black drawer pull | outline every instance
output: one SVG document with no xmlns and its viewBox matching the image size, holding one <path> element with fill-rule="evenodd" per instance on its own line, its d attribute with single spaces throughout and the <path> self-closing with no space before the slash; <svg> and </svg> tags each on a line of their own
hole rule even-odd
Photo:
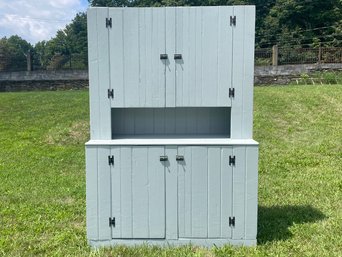
<svg viewBox="0 0 342 257">
<path fill-rule="evenodd" d="M 176 161 L 184 161 L 184 156 L 178 155 L 176 155 Z"/>
<path fill-rule="evenodd" d="M 160 58 L 161 60 L 165 60 L 168 59 L 168 55 L 166 54 L 160 54 Z"/>
<path fill-rule="evenodd" d="M 181 60 L 182 58 L 182 54 L 174 54 L 174 59 L 177 60 Z"/>
<path fill-rule="evenodd" d="M 168 156 L 160 156 L 160 161 L 168 161 Z"/>
</svg>

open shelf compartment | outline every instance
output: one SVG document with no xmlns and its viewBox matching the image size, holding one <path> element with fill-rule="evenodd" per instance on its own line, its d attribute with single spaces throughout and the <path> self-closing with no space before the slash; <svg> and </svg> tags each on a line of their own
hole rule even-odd
<svg viewBox="0 0 342 257">
<path fill-rule="evenodd" d="M 230 123 L 231 107 L 180 107 L 178 108 L 111 108 L 111 117 L 112 139 L 135 138 L 208 138 L 230 138 Z"/>
</svg>

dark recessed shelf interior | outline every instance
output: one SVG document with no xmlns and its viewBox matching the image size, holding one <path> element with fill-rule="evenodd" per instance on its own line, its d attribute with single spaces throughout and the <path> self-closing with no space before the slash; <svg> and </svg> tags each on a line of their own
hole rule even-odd
<svg viewBox="0 0 342 257">
<path fill-rule="evenodd" d="M 230 107 L 178 107 L 174 108 L 111 108 L 112 139 L 123 138 L 182 138 L 198 138 L 202 137 L 213 138 L 230 138 L 230 115 L 231 111 Z"/>
</svg>

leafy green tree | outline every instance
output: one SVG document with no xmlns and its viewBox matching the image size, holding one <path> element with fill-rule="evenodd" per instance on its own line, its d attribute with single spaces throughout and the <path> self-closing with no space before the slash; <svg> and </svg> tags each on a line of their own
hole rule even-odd
<svg viewBox="0 0 342 257">
<path fill-rule="evenodd" d="M 37 60 L 41 68 L 45 69 L 70 68 L 78 68 L 82 69 L 87 67 L 87 22 L 85 13 L 78 13 L 71 23 L 69 24 L 62 30 L 57 31 L 56 36 L 48 41 L 44 41 L 38 42 L 35 46 L 35 60 Z"/>
<path fill-rule="evenodd" d="M 0 70 L 26 70 L 27 66 L 27 56 L 28 52 L 33 50 L 33 46 L 25 40 L 18 36 L 15 35 L 8 38 L 4 37 L 5 38 L 0 39 L 0 60 L 1 58 Z"/>
</svg>

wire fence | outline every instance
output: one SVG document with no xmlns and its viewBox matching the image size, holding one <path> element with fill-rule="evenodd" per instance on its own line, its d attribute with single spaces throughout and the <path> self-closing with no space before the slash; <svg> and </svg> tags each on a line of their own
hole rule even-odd
<svg viewBox="0 0 342 257">
<path fill-rule="evenodd" d="M 19 71 L 44 70 L 52 70 L 75 69 L 81 70 L 84 69 L 88 69 L 88 63 L 87 54 L 72 53 L 64 54 L 56 54 L 48 56 L 41 56 L 29 52 L 25 54 L 23 53 L 14 55 L 3 51 L 2 52 L 0 47 L 0 72 Z M 331 63 L 342 63 L 342 47 L 328 48 L 329 47 L 306 48 L 279 48 L 275 46 L 271 48 L 255 49 L 255 65 L 258 66 L 278 65 L 299 64 Z"/>
<path fill-rule="evenodd" d="M 342 63 L 342 47 L 326 48 L 328 47 L 308 48 L 282 48 L 275 47 L 271 48 L 264 48 L 255 50 L 255 66 L 268 65 L 277 65 L 300 64 L 305 64 L 328 63 Z"/>
</svg>

